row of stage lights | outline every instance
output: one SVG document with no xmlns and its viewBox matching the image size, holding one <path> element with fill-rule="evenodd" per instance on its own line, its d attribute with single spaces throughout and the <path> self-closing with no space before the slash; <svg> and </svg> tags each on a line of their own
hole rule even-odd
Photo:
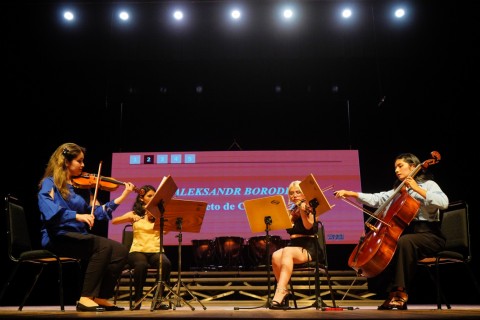
<svg viewBox="0 0 480 320">
<path fill-rule="evenodd" d="M 299 9 L 294 6 L 283 6 L 278 12 L 279 17 L 285 21 L 291 21 L 298 17 Z M 234 22 L 240 22 L 244 17 L 244 10 L 238 7 L 232 7 L 227 10 L 228 17 Z M 187 19 L 187 13 L 184 9 L 176 8 L 172 8 L 171 13 L 171 18 L 175 21 L 179 23 Z M 355 16 L 355 9 L 351 7 L 346 6 L 339 8 L 338 14 L 343 19 L 349 19 Z M 405 17 L 407 13 L 407 8 L 400 6 L 396 6 L 391 9 L 392 18 L 401 19 Z M 115 14 L 118 18 L 120 22 L 128 22 L 133 17 L 130 11 L 126 9 L 119 9 Z M 63 19 L 68 22 L 73 22 L 77 19 L 76 10 L 72 9 L 65 9 L 63 12 Z"/>
</svg>

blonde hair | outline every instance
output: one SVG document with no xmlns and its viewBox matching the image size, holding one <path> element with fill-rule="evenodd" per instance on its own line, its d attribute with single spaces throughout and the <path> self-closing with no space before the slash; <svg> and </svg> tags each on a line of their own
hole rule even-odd
<svg viewBox="0 0 480 320">
<path fill-rule="evenodd" d="M 85 155 L 86 149 L 74 143 L 64 143 L 57 148 L 51 155 L 46 167 L 44 174 L 39 184 L 39 188 L 41 188 L 42 183 L 47 177 L 52 177 L 55 185 L 61 194 L 64 199 L 68 199 L 70 196 L 70 192 L 67 183 L 68 178 L 67 175 L 67 163 L 78 157 L 78 155 L 82 153 Z"/>
<path fill-rule="evenodd" d="M 299 180 L 294 180 L 296 181 L 293 181 L 289 184 L 288 189 L 289 192 L 292 188 L 300 188 L 301 190 L 300 185 L 301 181 Z"/>
<path fill-rule="evenodd" d="M 287 206 L 290 208 L 295 205 L 296 205 L 295 203 L 291 202 L 290 197 L 290 190 L 294 188 L 297 188 L 301 190 L 300 183 L 302 182 L 299 180 L 295 180 L 291 182 L 288 187 L 288 201 Z M 303 194 L 303 191 L 302 192 Z"/>
</svg>

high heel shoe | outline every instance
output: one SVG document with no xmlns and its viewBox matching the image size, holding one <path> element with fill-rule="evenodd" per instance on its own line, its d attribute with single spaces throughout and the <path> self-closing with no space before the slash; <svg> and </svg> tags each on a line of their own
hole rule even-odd
<svg viewBox="0 0 480 320">
<path fill-rule="evenodd" d="M 402 291 L 395 291 L 390 293 L 388 298 L 384 301 L 385 302 L 376 309 L 381 310 L 390 310 L 394 309 L 403 310 L 407 310 L 408 306 L 407 308 L 408 295 L 406 292 Z"/>
<path fill-rule="evenodd" d="M 290 293 L 290 291 L 285 288 L 277 288 L 278 293 L 284 295 L 281 301 L 279 302 L 275 300 L 272 300 L 271 304 L 269 307 L 269 309 L 278 310 L 286 310 L 290 308 L 288 302 L 288 298 L 287 298 Z"/>
<path fill-rule="evenodd" d="M 271 302 L 271 306 L 270 304 L 269 309 L 276 310 L 286 310 L 290 309 L 290 307 L 282 301 L 283 302 L 278 302 L 274 300 Z"/>
</svg>

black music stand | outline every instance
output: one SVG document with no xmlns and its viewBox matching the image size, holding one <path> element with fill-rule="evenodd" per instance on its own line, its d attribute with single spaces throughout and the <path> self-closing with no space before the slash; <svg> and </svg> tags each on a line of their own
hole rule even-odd
<svg viewBox="0 0 480 320">
<path fill-rule="evenodd" d="M 163 257 L 163 244 L 164 224 L 165 220 L 164 215 L 166 207 L 171 200 L 178 188 L 169 174 L 163 178 L 153 197 L 146 206 L 146 208 L 155 218 L 154 228 L 159 228 L 160 232 L 160 258 L 158 272 L 158 277 L 156 285 L 153 286 L 142 299 L 134 305 L 134 309 L 140 303 L 154 290 L 156 291 L 152 300 L 150 311 L 154 311 L 156 306 L 164 292 L 164 288 L 173 294 L 175 294 L 170 286 L 166 284 L 162 277 Z"/>
<path fill-rule="evenodd" d="M 317 228 L 324 228 L 320 220 L 317 219 L 317 214 L 318 216 L 334 208 L 329 203 L 314 177 L 312 173 L 305 178 L 305 179 L 301 181 L 299 185 L 309 204 L 312 209 L 312 213 L 314 218 L 314 223 L 317 223 Z M 315 243 L 316 256 L 317 256 L 315 267 L 315 302 L 311 305 L 300 309 L 304 309 L 314 307 L 318 310 L 321 309 L 324 311 L 330 310 L 335 311 L 340 311 L 344 308 L 337 308 L 334 296 L 330 287 L 331 296 L 333 307 L 327 307 L 323 302 L 320 295 L 320 284 L 319 255 L 319 251 L 320 251 L 318 239 Z M 325 250 L 325 252 L 325 266 L 327 259 Z"/>
<path fill-rule="evenodd" d="M 270 259 L 270 237 L 269 232 L 273 230 L 284 230 L 292 227 L 284 197 L 281 194 L 269 197 L 247 200 L 243 202 L 249 223 L 252 232 L 260 232 L 265 231 L 266 235 L 266 259 L 267 281 L 267 300 L 265 304 L 260 306 L 242 308 L 238 307 L 234 307 L 234 310 L 247 309 L 254 309 L 263 307 L 267 308 L 271 308 L 270 270 L 271 266 Z"/>
<path fill-rule="evenodd" d="M 179 232 L 178 236 L 178 279 L 176 284 L 173 289 L 177 288 L 175 295 L 177 300 L 173 304 L 173 310 L 181 306 L 181 299 L 193 310 L 196 310 L 187 301 L 181 298 L 181 286 L 191 295 L 193 301 L 197 301 L 206 311 L 206 307 L 202 303 L 188 288 L 181 280 L 181 257 L 182 235 L 182 231 L 187 232 L 192 232 L 196 233 L 200 232 L 201 227 L 207 206 L 206 202 L 195 201 L 175 199 L 172 199 L 169 204 L 167 210 L 164 214 L 165 218 L 165 230 L 169 231 L 175 229 Z M 166 295 L 169 300 L 170 293 Z"/>
</svg>

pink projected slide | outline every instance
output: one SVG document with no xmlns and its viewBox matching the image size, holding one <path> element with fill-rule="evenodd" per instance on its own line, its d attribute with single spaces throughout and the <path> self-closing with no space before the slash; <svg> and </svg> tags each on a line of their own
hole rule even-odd
<svg viewBox="0 0 480 320">
<path fill-rule="evenodd" d="M 132 182 L 138 188 L 146 184 L 158 187 L 164 176 L 171 176 L 178 188 L 173 198 L 207 202 L 207 207 L 199 233 L 182 232 L 182 245 L 191 245 L 193 240 L 214 240 L 221 237 L 239 237 L 245 240 L 264 235 L 265 231 L 252 233 L 242 201 L 276 195 L 282 195 L 288 205 L 287 187 L 292 180 L 302 180 L 312 174 L 333 208 L 319 216 L 325 227 L 328 244 L 356 244 L 364 229 L 363 213 L 333 196 L 333 190 L 344 189 L 361 191 L 361 185 L 358 150 L 296 150 L 294 151 L 221 151 L 112 153 L 112 177 L 121 181 Z M 131 194 L 114 213 L 114 217 L 132 209 L 136 194 Z M 115 225 L 109 224 L 109 237 L 121 242 L 121 236 L 124 225 Z M 164 245 L 178 245 L 178 232 L 175 230 L 164 235 Z M 276 235 L 284 239 L 289 239 L 285 230 L 275 230 L 268 233 L 272 236 Z M 121 187 L 111 193 L 111 199 L 117 197 L 123 191 Z"/>
</svg>

